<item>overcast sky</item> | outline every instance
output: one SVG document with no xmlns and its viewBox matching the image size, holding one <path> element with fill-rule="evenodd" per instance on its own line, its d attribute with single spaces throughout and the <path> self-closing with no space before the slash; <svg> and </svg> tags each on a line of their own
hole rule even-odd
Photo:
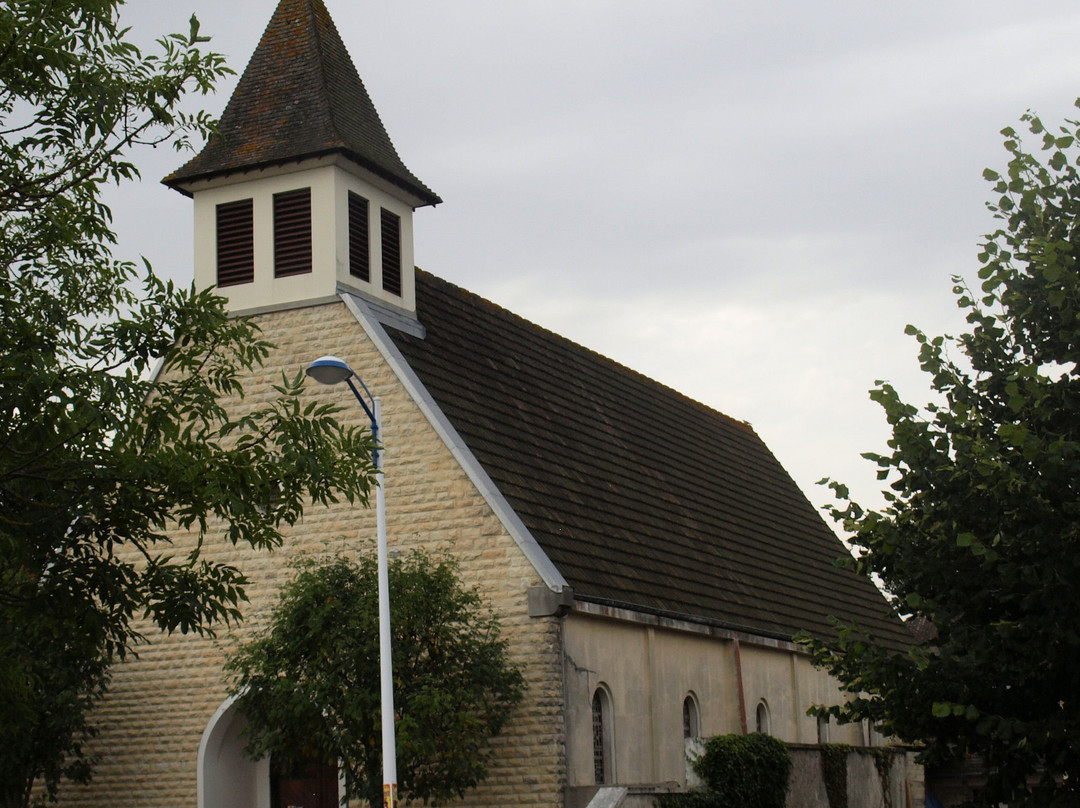
<svg viewBox="0 0 1080 808">
<path fill-rule="evenodd" d="M 815 482 L 825 475 L 847 481 L 859 499 L 875 505 L 880 489 L 862 451 L 883 450 L 888 434 L 882 413 L 866 396 L 875 379 L 890 379 L 916 404 L 929 396 L 904 325 L 912 322 L 930 333 L 955 333 L 961 324 L 951 293 L 951 274 L 974 275 L 978 242 L 995 225 L 983 206 L 990 192 L 981 170 L 1006 162 L 999 131 L 1031 108 L 1049 124 L 1070 115 L 1080 90 L 1080 5 L 1071 0 L 855 2 L 680 0 L 397 0 L 391 3 L 325 0 L 402 160 L 446 201 L 415 214 L 417 265 L 739 419 L 749 421 L 816 505 L 831 499 Z M 145 255 L 164 274 L 191 281 L 191 202 L 156 182 L 187 158 L 160 149 L 137 156 L 146 182 L 112 197 L 123 255 Z M 140 38 L 185 28 L 192 11 L 237 72 L 242 72 L 277 0 L 130 0 L 125 16 Z M 204 104 L 219 115 L 236 81 L 235 76 Z M 662 424 L 664 413 L 642 413 L 643 420 Z"/>
</svg>

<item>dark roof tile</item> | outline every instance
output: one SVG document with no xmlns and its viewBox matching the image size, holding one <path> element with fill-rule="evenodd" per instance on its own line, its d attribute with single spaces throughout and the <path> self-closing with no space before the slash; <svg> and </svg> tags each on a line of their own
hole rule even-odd
<svg viewBox="0 0 1080 808">
<path fill-rule="evenodd" d="M 441 280 L 417 270 L 417 313 L 427 332 L 423 339 L 391 329 L 389 334 L 435 400 L 540 545 L 581 599 L 789 637 L 802 628 L 823 636 L 830 634 L 829 614 L 852 619 L 897 645 L 911 641 L 905 627 L 889 615 L 886 601 L 870 582 L 834 564 L 846 549 L 751 428 Z"/>
</svg>

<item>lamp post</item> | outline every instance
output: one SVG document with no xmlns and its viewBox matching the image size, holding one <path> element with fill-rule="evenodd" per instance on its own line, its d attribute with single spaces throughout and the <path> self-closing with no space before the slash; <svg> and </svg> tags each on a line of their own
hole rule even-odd
<svg viewBox="0 0 1080 808">
<path fill-rule="evenodd" d="M 307 375 L 322 384 L 332 385 L 345 382 L 369 418 L 376 447 L 372 453 L 376 471 L 376 495 L 380 658 L 383 776 L 383 808 L 397 808 L 396 740 L 395 736 L 389 598 L 383 459 L 381 448 L 381 403 L 379 397 L 373 397 L 362 380 L 345 361 L 337 357 L 327 355 L 314 360 L 306 369 Z M 357 388 L 357 383 L 367 396 L 367 401 Z"/>
</svg>

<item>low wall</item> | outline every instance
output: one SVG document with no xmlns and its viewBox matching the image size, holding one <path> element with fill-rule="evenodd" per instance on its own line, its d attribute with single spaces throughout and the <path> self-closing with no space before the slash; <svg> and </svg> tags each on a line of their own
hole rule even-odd
<svg viewBox="0 0 1080 808">
<path fill-rule="evenodd" d="M 860 747 L 804 745 L 789 745 L 793 764 L 787 808 L 913 808 L 925 805 L 923 769 L 914 762 L 914 752 L 902 747 Z M 826 780 L 833 780 L 835 806 L 830 804 Z M 842 761 L 842 766 L 830 767 L 823 762 L 834 756 Z"/>
<path fill-rule="evenodd" d="M 924 768 L 914 762 L 915 752 L 903 747 L 856 747 L 837 745 L 814 745 L 788 744 L 792 759 L 792 770 L 786 808 L 922 808 L 925 804 Z M 674 789 L 668 784 L 650 789 L 646 787 L 636 789 L 634 806 L 650 804 L 644 792 L 651 791 L 653 795 Z M 827 785 L 831 780 L 834 800 L 831 804 Z M 631 808 L 631 802 L 624 801 L 618 808 Z"/>
</svg>

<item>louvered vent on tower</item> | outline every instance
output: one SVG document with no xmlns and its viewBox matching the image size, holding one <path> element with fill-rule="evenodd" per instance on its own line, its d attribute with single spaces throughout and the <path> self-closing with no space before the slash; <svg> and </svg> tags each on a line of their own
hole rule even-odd
<svg viewBox="0 0 1080 808">
<path fill-rule="evenodd" d="M 308 273 L 312 271 L 311 198 L 310 187 L 273 195 L 274 221 L 274 259 L 275 277 L 283 277 Z"/>
<path fill-rule="evenodd" d="M 385 291 L 400 297 L 402 290 L 401 245 L 401 225 L 399 216 L 385 209 L 381 209 L 382 270 L 382 287 Z"/>
<path fill-rule="evenodd" d="M 369 205 L 368 200 L 351 191 L 348 194 L 349 248 L 349 270 L 351 275 L 365 282 L 370 282 L 369 223 Z"/>
<path fill-rule="evenodd" d="M 245 199 L 216 206 L 217 248 L 217 286 L 222 287 L 253 282 L 254 273 L 253 199 Z"/>
</svg>

